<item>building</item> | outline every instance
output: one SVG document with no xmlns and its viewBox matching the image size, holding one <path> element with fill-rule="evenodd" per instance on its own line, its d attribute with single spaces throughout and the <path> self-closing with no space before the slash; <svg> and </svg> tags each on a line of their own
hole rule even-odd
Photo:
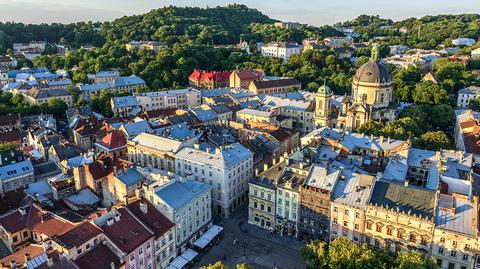
<svg viewBox="0 0 480 269">
<path fill-rule="evenodd" d="M 469 38 L 457 38 L 452 40 L 452 45 L 457 46 L 471 46 L 475 44 L 476 43 L 475 39 Z"/>
<path fill-rule="evenodd" d="M 85 151 L 87 151 L 93 147 L 95 143 L 106 135 L 110 128 L 101 120 L 95 117 L 91 116 L 91 117 L 82 118 L 75 120 L 76 124 L 73 129 L 73 136 L 75 144 L 80 148 Z"/>
<path fill-rule="evenodd" d="M 285 63 L 292 55 L 299 54 L 302 52 L 302 46 L 295 43 L 281 42 L 279 43 L 269 43 L 262 46 L 261 49 L 262 56 L 267 57 L 273 57 L 282 59 Z"/>
<path fill-rule="evenodd" d="M 480 58 L 480 48 L 478 48 L 471 51 L 471 59 L 474 60 L 479 60 Z"/>
<path fill-rule="evenodd" d="M 472 86 L 465 88 L 458 91 L 457 103 L 457 107 L 462 108 L 467 108 L 470 102 L 470 100 L 475 99 L 479 99 L 480 95 L 480 87 L 475 86 Z"/>
<path fill-rule="evenodd" d="M 99 72 L 95 73 L 97 74 L 90 75 L 90 80 L 95 83 L 98 84 L 110 83 L 114 83 L 116 79 L 120 77 L 120 75 L 118 71 L 101 71 Z"/>
<path fill-rule="evenodd" d="M 145 180 L 144 176 L 135 168 L 132 167 L 121 170 L 114 170 L 112 176 L 107 176 L 102 187 L 102 204 L 108 207 L 117 204 L 127 204 L 129 199 L 133 199 L 136 195 L 136 191 L 140 189 L 142 184 Z"/>
<path fill-rule="evenodd" d="M 391 182 L 377 181 L 374 185 L 370 199 L 366 207 L 365 232 L 365 243 L 372 246 L 385 248 L 389 250 L 398 252 L 408 249 L 413 249 L 428 254 L 430 251 L 432 240 L 432 236 L 435 222 L 434 217 L 436 198 L 436 192 L 427 189 L 415 187 L 409 187 L 408 183 L 402 184 Z"/>
<path fill-rule="evenodd" d="M 344 97 L 338 105 L 333 105 L 331 91 L 325 84 L 320 88 L 317 94 L 316 103 L 316 126 L 326 126 L 348 130 L 354 130 L 369 120 L 385 120 L 392 121 L 396 119 L 398 112 L 398 104 L 393 102 L 392 83 L 392 78 L 386 66 L 379 61 L 379 54 L 378 47 L 375 46 L 372 50 L 372 59 L 360 67 L 353 78 L 351 97 Z"/>
<path fill-rule="evenodd" d="M 275 121 L 275 111 L 266 111 L 256 110 L 248 108 L 246 108 L 236 112 L 236 121 L 242 123 L 248 124 L 249 123 L 258 123 L 273 124 Z"/>
<path fill-rule="evenodd" d="M 480 128 L 479 124 L 480 114 L 471 110 L 456 110 L 455 141 L 456 149 L 460 151 L 464 151 L 468 153 L 474 154 L 476 158 L 480 157 L 480 148 L 479 144 L 480 138 Z"/>
<path fill-rule="evenodd" d="M 141 50 L 145 49 L 146 50 L 151 50 L 157 53 L 160 49 L 164 48 L 168 48 L 167 44 L 163 42 L 153 41 L 137 41 L 133 40 L 126 44 L 126 50 L 130 52 L 134 50 L 134 49 Z"/>
<path fill-rule="evenodd" d="M 235 143 L 227 146 L 223 146 L 212 149 L 207 148 L 202 151 L 197 143 L 193 148 L 184 148 L 175 155 L 175 171 L 179 176 L 190 177 L 197 181 L 207 183 L 212 186 L 212 195 L 213 213 L 221 217 L 226 218 L 244 203 L 247 199 L 248 182 L 253 178 L 253 154 L 246 148 L 239 143 Z"/>
<path fill-rule="evenodd" d="M 126 147 L 127 142 L 126 138 L 123 132 L 116 130 L 114 130 L 101 139 L 100 141 L 95 143 L 96 152 L 101 153 L 105 153 L 113 158 L 117 158 L 126 156 L 127 152 L 127 145 Z"/>
<path fill-rule="evenodd" d="M 301 91 L 301 83 L 297 80 L 293 78 L 280 78 L 282 79 L 266 80 L 256 81 L 252 81 L 247 89 L 258 95 L 270 95 L 285 94 L 289 92 Z"/>
<path fill-rule="evenodd" d="M 209 89 L 224 88 L 229 86 L 229 78 L 232 71 L 213 71 L 199 70 L 195 69 L 189 77 L 189 85 L 198 89 Z"/>
<path fill-rule="evenodd" d="M 273 231 L 276 223 L 275 217 L 276 207 L 276 188 L 274 182 L 270 179 L 264 175 L 258 175 L 260 176 L 253 179 L 249 182 L 249 207 L 248 224 L 256 225 L 264 229 L 267 229 Z"/>
<path fill-rule="evenodd" d="M 299 236 L 304 240 L 308 240 L 319 239 L 327 241 L 329 240 L 330 228 L 330 214 L 331 210 L 330 206 L 331 202 L 330 202 L 334 188 L 339 180 L 340 180 L 341 170 L 335 168 L 323 167 L 319 165 L 313 165 L 311 168 L 308 176 L 300 187 L 300 201 Z"/>
<path fill-rule="evenodd" d="M 146 82 L 141 78 L 135 75 L 130 75 L 132 76 L 122 77 L 117 77 L 114 82 L 114 87 L 116 91 L 124 91 L 133 94 L 136 89 L 142 88 L 146 87 Z"/>
<path fill-rule="evenodd" d="M 175 224 L 173 223 L 158 210 L 157 210 L 153 204 L 144 199 L 139 199 L 129 203 L 126 207 L 129 211 L 147 227 L 154 232 L 154 240 L 155 266 L 152 268 L 167 268 L 171 261 L 176 257 L 175 237 Z"/>
<path fill-rule="evenodd" d="M 73 260 L 77 260 L 82 254 L 87 252 L 99 245 L 105 240 L 105 236 L 100 228 L 95 225 L 89 221 L 85 221 L 78 225 L 72 229 L 62 234 L 53 237 L 51 243 L 52 241 L 52 247 L 58 251 L 65 254 L 69 259 Z"/>
<path fill-rule="evenodd" d="M 280 22 L 275 22 L 274 25 L 275 27 L 283 29 L 300 29 L 302 27 L 306 26 L 306 24 L 301 24 L 298 22 L 284 22 L 278 21 Z"/>
<path fill-rule="evenodd" d="M 208 229 L 212 222 L 211 193 L 212 186 L 201 182 L 191 181 L 185 181 L 181 179 L 174 179 L 163 185 L 152 184 L 144 188 L 145 195 L 146 199 L 152 203 L 155 207 L 175 225 L 175 244 L 178 249 L 185 250 L 188 244 L 193 242 L 200 237 L 202 233 Z"/>
<path fill-rule="evenodd" d="M 128 160 L 137 165 L 143 167 L 152 167 L 166 171 L 175 172 L 175 154 L 185 147 L 192 147 L 199 137 L 197 136 L 175 138 L 144 133 L 142 133 L 127 142 L 127 154 Z"/>
<path fill-rule="evenodd" d="M 28 103 L 35 105 L 47 104 L 52 98 L 55 98 L 62 101 L 66 104 L 68 108 L 74 107 L 74 103 L 73 96 L 65 89 L 57 89 L 39 88 L 35 87 L 23 93 L 22 93 Z"/>
<path fill-rule="evenodd" d="M 136 99 L 138 104 L 146 111 L 161 109 L 178 108 L 182 108 L 195 107 L 201 105 L 201 94 L 199 90 L 191 88 L 184 89 L 163 91 L 154 92 L 136 93 L 134 95 Z"/>
<path fill-rule="evenodd" d="M 86 100 L 87 101 L 91 101 L 92 97 L 95 96 L 100 96 L 100 93 L 104 90 L 114 90 L 113 85 L 108 83 L 95 83 L 93 84 L 82 84 L 78 85 L 79 91 L 80 89 L 81 94 Z"/>
<path fill-rule="evenodd" d="M 28 159 L 23 156 L 23 152 L 19 151 L 15 151 L 11 152 L 7 152 L 0 154 L 1 159 L 0 164 L 0 194 L 16 190 L 24 187 L 29 184 L 34 182 L 34 176 L 32 162 Z"/>
<path fill-rule="evenodd" d="M 119 252 L 119 256 L 124 258 L 125 268 L 153 268 L 156 263 L 155 254 L 155 233 L 145 225 L 127 208 L 122 207 L 120 208 L 116 208 L 104 215 L 94 220 L 94 224 L 101 228 L 115 249 Z"/>
<path fill-rule="evenodd" d="M 229 83 L 231 88 L 242 89 L 248 89 L 249 86 L 251 82 L 256 81 L 263 80 L 265 76 L 264 71 L 259 69 L 256 69 L 252 70 L 235 70 L 231 72 L 229 79 L 230 83 Z"/>
<path fill-rule="evenodd" d="M 115 97 L 111 98 L 110 104 L 115 117 L 126 117 L 135 116 L 141 113 L 143 111 L 142 110 L 135 97 L 133 96 L 125 96 L 121 97 Z"/>
<path fill-rule="evenodd" d="M 365 217 L 365 210 L 375 181 L 375 177 L 370 175 L 355 173 L 347 170 L 342 172 L 342 176 L 337 182 L 332 192 L 331 212 L 330 231 L 330 242 L 335 238 L 343 236 L 356 243 L 361 245 L 364 241 Z"/>
</svg>

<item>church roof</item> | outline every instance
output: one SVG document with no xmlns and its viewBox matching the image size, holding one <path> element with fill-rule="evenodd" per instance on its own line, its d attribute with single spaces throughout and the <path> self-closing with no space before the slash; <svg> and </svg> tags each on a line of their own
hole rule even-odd
<svg viewBox="0 0 480 269">
<path fill-rule="evenodd" d="M 390 83 L 392 80 L 390 73 L 387 67 L 383 63 L 374 60 L 370 60 L 370 61 L 362 65 L 357 71 L 354 77 L 354 83 L 382 83 L 382 84 L 386 83 Z"/>
</svg>

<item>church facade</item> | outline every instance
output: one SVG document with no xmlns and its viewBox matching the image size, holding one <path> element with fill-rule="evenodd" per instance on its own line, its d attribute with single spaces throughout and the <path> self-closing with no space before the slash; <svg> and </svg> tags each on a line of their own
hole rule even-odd
<svg viewBox="0 0 480 269">
<path fill-rule="evenodd" d="M 316 95 L 315 122 L 316 126 L 325 126 L 347 130 L 355 130 L 369 120 L 383 120 L 394 121 L 398 113 L 397 104 L 393 102 L 393 87 L 392 78 L 387 67 L 379 61 L 378 49 L 375 46 L 372 50 L 372 56 L 371 60 L 360 67 L 353 78 L 351 96 L 346 96 L 340 99 L 335 99 L 337 104 L 333 104 L 333 94 L 330 88 L 325 84 L 320 87 Z"/>
</svg>

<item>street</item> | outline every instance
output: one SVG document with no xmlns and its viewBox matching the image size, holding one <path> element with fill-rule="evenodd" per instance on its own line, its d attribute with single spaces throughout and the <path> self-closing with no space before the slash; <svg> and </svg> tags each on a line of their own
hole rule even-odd
<svg viewBox="0 0 480 269">
<path fill-rule="evenodd" d="M 230 218 L 219 223 L 224 229 L 224 234 L 223 238 L 218 245 L 213 247 L 206 253 L 201 254 L 200 260 L 195 264 L 194 268 L 197 268 L 220 261 L 227 265 L 230 269 L 234 269 L 236 264 L 242 263 L 246 263 L 257 269 L 264 269 L 277 267 L 283 269 L 302 269 L 306 268 L 304 261 L 299 254 L 299 250 L 302 245 L 296 238 L 290 237 L 282 237 L 277 234 L 270 234 L 269 232 L 247 223 L 247 208 L 245 207 L 233 214 Z"/>
</svg>

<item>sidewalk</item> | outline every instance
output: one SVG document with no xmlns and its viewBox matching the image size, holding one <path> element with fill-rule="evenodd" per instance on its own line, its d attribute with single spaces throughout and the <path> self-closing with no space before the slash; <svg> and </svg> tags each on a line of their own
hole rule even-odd
<svg viewBox="0 0 480 269">
<path fill-rule="evenodd" d="M 266 240 L 272 243 L 280 245 L 293 250 L 299 251 L 304 244 L 295 237 L 287 236 L 281 236 L 277 233 L 272 234 L 266 230 L 260 228 L 260 227 L 246 223 L 242 223 L 240 226 L 241 229 L 256 238 Z"/>
</svg>

